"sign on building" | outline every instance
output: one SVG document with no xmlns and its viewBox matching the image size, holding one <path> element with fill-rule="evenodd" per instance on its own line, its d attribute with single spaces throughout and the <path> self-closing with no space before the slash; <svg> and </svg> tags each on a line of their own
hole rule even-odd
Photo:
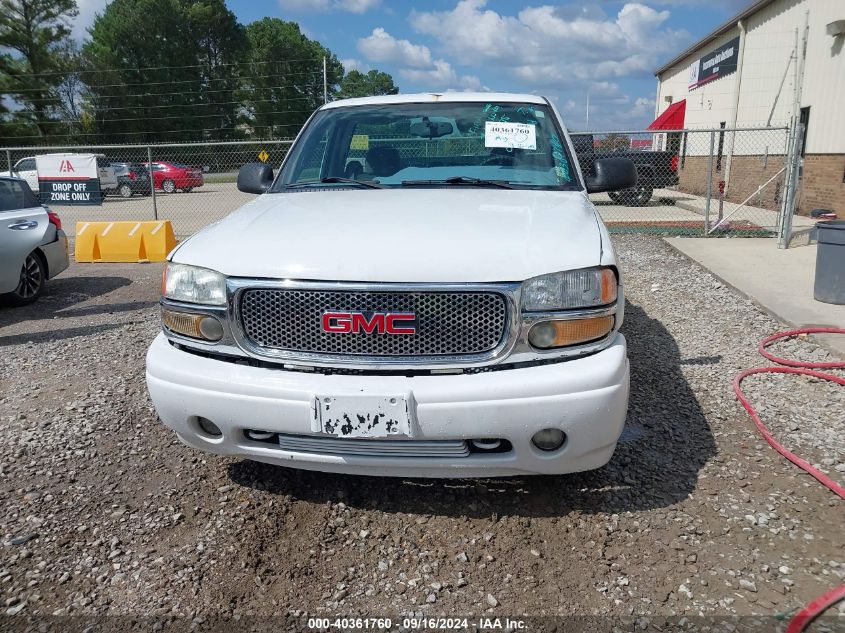
<svg viewBox="0 0 845 633">
<path fill-rule="evenodd" d="M 689 76 L 688 89 L 691 90 L 718 78 L 734 73 L 737 69 L 739 48 L 739 35 L 722 46 L 691 64 L 689 68 Z"/>
<path fill-rule="evenodd" d="M 39 187 L 39 196 L 42 202 L 66 205 L 101 205 L 103 198 L 99 180 L 96 155 L 91 154 L 51 154 L 36 156 L 36 165 Z"/>
</svg>

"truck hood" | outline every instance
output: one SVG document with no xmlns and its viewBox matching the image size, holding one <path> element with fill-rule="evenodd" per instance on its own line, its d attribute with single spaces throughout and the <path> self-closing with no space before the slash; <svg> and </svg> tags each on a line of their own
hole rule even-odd
<svg viewBox="0 0 845 633">
<path fill-rule="evenodd" d="M 172 261 L 215 269 L 228 276 L 371 282 L 478 282 L 519 281 L 545 273 L 599 265 L 601 257 L 601 234 L 594 208 L 583 192 L 513 190 L 451 187 L 392 190 L 316 190 L 262 195 L 186 241 L 172 256 Z"/>
</svg>

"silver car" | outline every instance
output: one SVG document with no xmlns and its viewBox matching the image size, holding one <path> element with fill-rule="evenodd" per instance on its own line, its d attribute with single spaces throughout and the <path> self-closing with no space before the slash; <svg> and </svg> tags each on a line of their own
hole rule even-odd
<svg viewBox="0 0 845 633">
<path fill-rule="evenodd" d="M 0 303 L 18 306 L 32 303 L 42 294 L 46 281 L 64 271 L 69 266 L 68 242 L 57 215 L 41 204 L 24 179 L 0 176 Z"/>
</svg>

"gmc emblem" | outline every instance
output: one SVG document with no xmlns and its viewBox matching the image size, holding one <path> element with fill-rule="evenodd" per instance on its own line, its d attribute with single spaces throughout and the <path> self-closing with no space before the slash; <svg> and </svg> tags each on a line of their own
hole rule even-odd
<svg viewBox="0 0 845 633">
<path fill-rule="evenodd" d="M 375 333 L 382 334 L 413 335 L 417 330 L 416 317 L 415 313 L 373 313 L 351 312 L 325 312 L 322 316 L 322 328 L 324 332 L 333 333 L 356 334 L 362 333 L 369 334 Z"/>
</svg>

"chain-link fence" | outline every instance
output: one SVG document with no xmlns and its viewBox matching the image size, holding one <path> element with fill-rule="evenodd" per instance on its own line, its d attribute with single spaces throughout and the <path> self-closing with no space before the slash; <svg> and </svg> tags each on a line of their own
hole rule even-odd
<svg viewBox="0 0 845 633">
<path fill-rule="evenodd" d="M 571 134 L 578 159 L 585 173 L 591 171 L 594 159 L 617 156 L 631 159 L 637 167 L 638 185 L 630 190 L 590 196 L 612 232 L 650 232 L 686 235 L 775 236 L 785 201 L 789 129 L 780 128 L 661 131 L 633 131 Z M 290 140 L 183 144 L 0 148 L 2 168 L 27 179 L 35 191 L 38 186 L 34 155 L 61 152 L 97 154 L 101 164 L 115 173 L 100 180 L 106 194 L 100 206 L 74 206 L 50 203 L 70 228 L 79 220 L 171 220 L 178 237 L 185 237 L 232 212 L 255 196 L 237 191 L 237 170 L 246 163 L 263 160 L 277 169 L 291 145 Z M 401 164 L 435 164 L 438 157 L 459 155 L 463 143 L 468 154 L 476 154 L 483 145 L 483 136 L 448 139 L 422 144 L 416 139 L 369 139 L 368 148 L 357 147 L 353 137 L 347 161 L 347 177 L 369 171 L 368 151 L 384 142 L 397 150 Z"/>
<path fill-rule="evenodd" d="M 279 165 L 290 147 L 291 141 L 250 141 L 242 142 L 146 145 L 115 145 L 13 148 L 0 150 L 3 172 L 10 169 L 12 173 L 26 179 L 34 191 L 39 191 L 34 156 L 46 153 L 76 153 L 97 154 L 100 171 L 100 184 L 105 194 L 101 205 L 86 206 L 64 205 L 59 202 L 48 202 L 72 231 L 76 222 L 95 220 L 171 220 L 177 237 L 185 237 L 222 218 L 256 196 L 237 191 L 236 182 L 238 170 L 246 163 L 264 160 L 275 167 Z"/>
<path fill-rule="evenodd" d="M 618 232 L 641 231 L 696 235 L 770 236 L 776 234 L 783 203 L 789 137 L 788 128 L 725 128 L 713 130 L 651 131 L 629 131 L 571 135 L 583 170 L 589 173 L 594 159 L 609 157 L 630 158 L 636 165 L 638 177 L 637 187 L 629 190 L 591 196 L 610 229 Z"/>
</svg>

